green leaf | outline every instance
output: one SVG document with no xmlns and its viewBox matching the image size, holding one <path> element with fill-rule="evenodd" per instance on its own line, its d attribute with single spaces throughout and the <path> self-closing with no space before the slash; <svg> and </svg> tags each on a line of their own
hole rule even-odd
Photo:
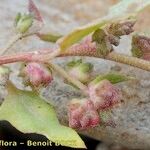
<svg viewBox="0 0 150 150">
<path fill-rule="evenodd" d="M 78 60 L 73 60 L 67 63 L 67 69 L 78 68 L 79 68 L 80 71 L 84 73 L 88 73 L 92 71 L 93 67 L 94 66 L 90 63 L 86 62 L 82 62 L 82 59 L 76 59 Z"/>
<path fill-rule="evenodd" d="M 108 36 L 104 30 L 102 29 L 98 29 L 93 33 L 92 37 L 92 41 L 96 42 L 96 47 L 97 53 L 102 55 L 105 56 L 112 50 L 112 47 L 108 38 Z"/>
<path fill-rule="evenodd" d="M 11 73 L 10 72 L 10 69 L 8 67 L 4 66 L 0 66 L 0 75 L 7 74 Z"/>
<path fill-rule="evenodd" d="M 84 37 L 91 33 L 99 28 L 102 28 L 105 24 L 110 22 L 114 20 L 116 18 L 121 18 L 129 15 L 129 14 L 127 15 L 128 11 L 129 12 L 130 5 L 131 6 L 135 4 L 136 4 L 136 8 L 134 9 L 132 9 L 133 11 L 131 12 L 131 9 L 130 8 L 130 13 L 131 13 L 135 13 L 135 14 L 140 11 L 145 7 L 148 5 L 150 5 L 150 0 L 122 0 L 117 4 L 112 7 L 109 12 L 107 16 L 103 18 L 96 20 L 91 23 L 81 27 L 79 27 L 61 39 L 59 42 L 61 50 L 64 51 L 73 44 L 79 41 Z"/>
<path fill-rule="evenodd" d="M 61 39 L 60 40 L 59 42 L 61 50 L 64 51 L 69 47 L 75 43 L 79 41 L 84 37 L 97 29 L 104 26 L 108 21 L 105 19 L 101 19 L 101 21 L 97 21 L 95 22 L 82 27 L 78 27 L 78 28 L 72 31 L 72 32 L 65 36 Z"/>
<path fill-rule="evenodd" d="M 16 17 L 15 22 L 16 28 L 18 32 L 23 33 L 27 32 L 32 25 L 33 21 L 33 17 L 29 14 L 22 14 L 24 15 L 18 14 Z"/>
<path fill-rule="evenodd" d="M 93 65 L 90 63 L 83 63 L 79 65 L 80 70 L 84 73 L 88 73 L 92 71 L 93 69 Z"/>
<path fill-rule="evenodd" d="M 95 84 L 101 81 L 102 80 L 107 79 L 108 80 L 113 84 L 115 84 L 121 82 L 127 81 L 135 78 L 127 76 L 121 74 L 115 73 L 107 73 L 109 74 L 101 75 L 98 76 L 91 82 Z"/>
<path fill-rule="evenodd" d="M 20 12 L 18 13 L 17 14 L 15 18 L 15 26 L 16 26 L 18 22 L 21 18 L 21 13 Z"/>
<path fill-rule="evenodd" d="M 32 92 L 28 91 L 24 91 L 17 89 L 12 85 L 10 84 L 8 88 L 8 95 L 3 103 L 0 108 L 0 120 L 4 120 L 8 121 L 15 127 L 22 132 L 27 133 L 36 133 L 45 135 L 48 139 L 54 142 L 57 142 L 64 146 L 66 146 L 78 148 L 85 148 L 85 146 L 83 142 L 77 133 L 72 129 L 59 124 L 58 120 L 55 113 L 54 109 L 51 105 L 47 103 L 36 94 Z"/>
<path fill-rule="evenodd" d="M 61 35 L 54 35 L 50 33 L 46 34 L 44 34 L 38 33 L 37 36 L 42 40 L 47 42 L 51 42 L 55 43 L 58 39 L 62 37 Z"/>
<path fill-rule="evenodd" d="M 79 60 L 73 60 L 67 63 L 67 67 L 70 68 L 77 66 L 80 66 L 78 65 L 82 64 L 82 59 L 77 59 Z"/>
<path fill-rule="evenodd" d="M 132 45 L 131 43 L 132 47 L 131 49 L 132 55 L 132 56 L 140 58 L 144 56 L 145 55 L 150 52 L 150 38 L 149 36 L 145 34 L 145 35 L 141 33 L 139 34 L 137 34 L 133 35 L 132 40 Z"/>
<path fill-rule="evenodd" d="M 139 58 L 143 56 L 143 54 L 142 50 L 141 50 L 135 46 L 132 45 L 132 50 L 131 48 L 132 56 L 137 57 Z"/>
</svg>

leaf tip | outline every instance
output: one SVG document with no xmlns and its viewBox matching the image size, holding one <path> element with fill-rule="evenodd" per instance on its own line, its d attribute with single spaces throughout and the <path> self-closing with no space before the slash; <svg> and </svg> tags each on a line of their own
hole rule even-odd
<svg viewBox="0 0 150 150">
<path fill-rule="evenodd" d="M 40 13 L 38 9 L 32 0 L 28 0 L 28 8 L 29 12 L 33 14 L 35 19 L 41 22 L 43 22 L 43 20 Z"/>
</svg>

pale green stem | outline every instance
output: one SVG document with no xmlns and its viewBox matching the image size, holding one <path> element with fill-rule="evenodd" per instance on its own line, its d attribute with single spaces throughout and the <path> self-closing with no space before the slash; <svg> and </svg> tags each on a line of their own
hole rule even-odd
<svg viewBox="0 0 150 150">
<path fill-rule="evenodd" d="M 73 84 L 80 89 L 85 93 L 86 96 L 88 91 L 88 90 L 87 86 L 86 86 L 78 80 L 73 77 L 72 77 L 69 75 L 68 74 L 64 69 L 56 64 L 54 64 L 50 62 L 46 63 L 51 66 L 49 67 L 51 67 L 63 77 L 69 81 L 69 82 Z"/>
<path fill-rule="evenodd" d="M 26 37 L 32 36 L 33 35 L 37 33 L 35 32 L 26 34 L 18 33 L 9 40 L 11 41 L 8 41 L 8 42 L 0 54 L 0 55 L 4 55 L 8 53 L 9 49 L 16 43 L 20 40 Z"/>
<path fill-rule="evenodd" d="M 2 49 L 1 55 L 6 55 L 4 54 L 8 53 L 9 48 L 11 48 L 22 36 L 23 35 L 19 33 L 14 36 L 12 38 L 6 45 L 3 50 Z"/>
<path fill-rule="evenodd" d="M 95 57 L 104 59 L 113 61 L 121 63 L 132 66 L 139 68 L 143 70 L 150 71 L 150 61 L 145 60 L 138 58 L 130 56 L 124 55 L 125 54 L 121 54 L 114 52 L 112 52 L 105 57 L 105 58 L 101 55 L 97 55 L 97 53 L 93 52 L 89 51 L 91 52 L 81 51 L 83 52 L 78 51 L 80 52 L 71 52 L 71 51 L 68 53 L 62 54 L 59 56 L 84 56 Z"/>
<path fill-rule="evenodd" d="M 128 56 L 121 54 L 113 52 L 109 54 L 106 58 L 107 59 L 121 63 L 136 67 L 144 70 L 150 71 L 150 61 L 145 60 L 134 57 Z"/>
</svg>

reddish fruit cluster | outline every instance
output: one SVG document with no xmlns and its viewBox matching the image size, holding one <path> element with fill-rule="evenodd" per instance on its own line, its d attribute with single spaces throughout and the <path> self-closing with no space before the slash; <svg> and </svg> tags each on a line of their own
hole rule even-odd
<svg viewBox="0 0 150 150">
<path fill-rule="evenodd" d="M 111 24 L 107 28 L 108 33 L 113 35 L 119 37 L 123 35 L 128 35 L 134 31 L 133 29 L 133 25 L 134 26 L 136 21 L 133 19 L 128 19 L 128 20 L 117 22 L 115 24 L 115 22 Z"/>
<path fill-rule="evenodd" d="M 82 100 L 76 99 L 74 99 L 70 102 L 69 107 L 69 126 L 73 128 L 85 129 L 89 127 L 93 127 L 97 126 L 98 123 L 99 125 L 100 120 L 98 112 L 96 111 L 92 102 L 93 101 L 91 101 L 87 99 L 80 99 Z"/>
<path fill-rule="evenodd" d="M 150 60 L 150 38 L 146 36 L 142 35 L 134 35 L 132 38 L 132 50 L 131 48 L 132 54 L 133 56 L 145 59 L 146 60 Z"/>
<path fill-rule="evenodd" d="M 89 92 L 90 98 L 92 101 L 94 105 L 95 109 L 99 110 L 100 109 L 105 109 L 112 106 L 120 101 L 121 95 L 120 91 L 113 85 L 107 80 L 104 80 L 100 81 L 100 82 L 96 84 L 92 83 L 89 86 Z"/>
<path fill-rule="evenodd" d="M 108 109 L 109 108 L 113 106 L 120 101 L 121 95 L 118 89 L 111 84 L 108 80 L 103 80 L 99 82 L 94 84 L 95 83 L 90 84 L 89 87 L 89 92 L 90 98 L 88 99 L 75 99 L 70 102 L 69 107 L 69 126 L 73 128 L 84 129 L 92 127 L 94 127 L 100 124 L 100 120 L 99 111 Z"/>
<path fill-rule="evenodd" d="M 25 80 L 26 84 L 30 84 L 36 87 L 40 86 L 41 85 L 47 85 L 53 80 L 51 72 L 45 65 L 33 62 L 30 62 L 32 63 L 28 63 L 23 69 L 22 68 L 21 75 L 25 77 Z"/>
</svg>

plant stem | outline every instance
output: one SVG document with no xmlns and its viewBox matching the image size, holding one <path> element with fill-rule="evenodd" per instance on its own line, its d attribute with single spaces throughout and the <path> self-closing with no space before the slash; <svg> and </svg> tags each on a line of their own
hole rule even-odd
<svg viewBox="0 0 150 150">
<path fill-rule="evenodd" d="M 35 32 L 26 34 L 19 33 L 12 37 L 12 38 L 7 44 L 3 50 L 2 49 L 1 55 L 6 55 L 4 54 L 8 53 L 9 49 L 16 43 L 20 40 L 27 37 L 31 36 L 37 33 L 38 32 Z"/>
<path fill-rule="evenodd" d="M 20 54 L 14 55 L 0 56 L 0 65 L 12 63 L 24 61 L 26 62 L 27 60 L 27 62 L 31 61 L 32 53 L 24 53 Z"/>
<path fill-rule="evenodd" d="M 32 52 L 35 54 L 32 56 L 32 60 L 35 61 L 48 62 L 50 60 L 51 60 L 56 57 L 60 55 L 60 49 L 57 49 L 54 51 L 49 50 L 45 53 L 43 53 L 42 51 L 38 51 Z"/>
<path fill-rule="evenodd" d="M 145 70 L 150 71 L 150 61 L 148 61 L 134 57 L 129 56 L 113 52 L 111 53 L 107 56 L 107 59 L 118 62 L 132 66 Z"/>
<path fill-rule="evenodd" d="M 13 62 L 22 61 L 45 61 L 43 62 L 50 60 L 54 58 L 60 54 L 60 50 L 58 49 L 51 53 L 47 53 L 44 55 L 40 53 L 42 52 L 38 51 L 31 53 L 26 53 L 14 56 L 3 56 L 0 62 L 0 64 L 4 64 Z M 68 81 L 72 83 L 80 89 L 85 93 L 87 93 L 87 87 L 79 81 L 69 76 L 65 70 L 57 65 L 56 64 L 48 63 L 50 66 L 62 76 L 68 80 Z M 19 39 L 23 37 L 23 35 L 21 34 L 17 34 L 17 35 L 13 37 L 11 41 L 9 42 L 8 43 L 4 49 L 3 50 L 2 55 L 8 52 L 9 48 L 13 46 Z"/>
<path fill-rule="evenodd" d="M 42 51 L 38 51 L 30 53 L 26 53 L 14 55 L 8 56 L 1 56 L 0 59 L 0 65 L 8 63 L 11 63 L 21 61 L 33 61 L 46 62 L 56 57 L 69 56 L 83 56 L 96 57 L 105 59 L 117 62 L 125 64 L 139 68 L 145 70 L 150 71 L 150 61 L 148 61 L 134 57 L 128 56 L 123 54 L 115 53 L 117 52 L 112 52 L 105 57 L 105 58 L 101 55 L 99 55 L 96 53 L 96 49 L 94 44 L 86 44 L 86 46 L 84 45 L 77 45 L 76 47 L 72 48 L 71 49 L 67 51 L 67 53 L 60 54 L 60 50 L 59 49 L 54 51 L 53 52 L 49 50 L 48 52 L 44 53 Z M 13 45 L 14 44 L 9 45 L 8 43 L 9 47 Z M 8 50 L 8 45 L 7 48 Z M 15 43 L 14 41 L 13 43 Z"/>
<path fill-rule="evenodd" d="M 15 55 L 1 56 L 0 57 L 0 65 L 5 64 L 17 62 L 24 61 L 28 62 L 32 61 L 41 62 L 48 62 L 46 61 L 50 60 L 56 56 L 58 57 L 75 56 L 84 56 L 95 57 L 100 58 L 117 62 L 125 64 L 139 68 L 143 70 L 150 71 L 150 61 L 148 61 L 134 57 L 129 56 L 121 54 L 114 52 L 110 53 L 107 57 L 104 58 L 103 56 L 99 55 L 96 54 L 98 53 L 88 52 L 90 53 L 84 52 L 75 52 L 77 53 L 71 52 L 67 53 L 58 55 L 58 53 L 56 50 L 54 53 L 50 51 L 49 53 L 43 54 L 42 55 L 41 50 L 38 54 L 38 50 L 36 55 L 36 52 L 24 53 Z"/>
<path fill-rule="evenodd" d="M 23 35 L 19 33 L 14 36 L 12 38 L 7 44 L 3 50 L 2 49 L 1 55 L 5 55 L 8 51 L 10 47 L 11 48 L 22 36 Z"/>
<path fill-rule="evenodd" d="M 76 86 L 83 91 L 86 96 L 88 91 L 88 90 L 87 86 L 86 86 L 78 80 L 68 75 L 68 73 L 62 68 L 56 64 L 54 64 L 50 62 L 46 63 L 51 66 L 49 67 L 51 67 L 63 77 L 68 80 L 68 81 Z"/>
<path fill-rule="evenodd" d="M 104 59 L 113 61 L 121 63 L 132 66 L 139 68 L 143 70 L 150 71 L 150 61 L 145 60 L 130 56 L 124 55 L 125 54 L 121 54 L 114 52 L 112 52 L 105 57 L 105 58 L 101 55 L 97 55 L 97 53 L 89 52 L 90 53 L 84 52 L 86 53 L 81 53 L 75 52 L 77 53 L 72 52 L 74 53 L 69 52 L 69 53 L 62 54 L 59 56 L 84 56 L 95 57 Z"/>
</svg>

